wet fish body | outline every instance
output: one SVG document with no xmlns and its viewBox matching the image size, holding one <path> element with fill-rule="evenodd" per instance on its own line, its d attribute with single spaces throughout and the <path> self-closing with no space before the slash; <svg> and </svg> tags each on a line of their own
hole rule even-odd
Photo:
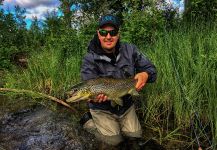
<svg viewBox="0 0 217 150">
<path fill-rule="evenodd" d="M 83 100 L 95 99 L 97 95 L 101 94 L 105 94 L 111 102 L 112 106 L 114 106 L 117 104 L 122 106 L 123 104 L 123 100 L 120 98 L 127 94 L 134 95 L 132 96 L 137 96 L 139 95 L 135 88 L 136 81 L 135 80 L 131 78 L 127 79 L 123 79 L 105 78 L 98 78 L 96 79 L 90 79 L 92 80 L 85 81 L 74 86 L 73 85 L 72 89 L 66 94 L 70 97 L 65 101 L 70 102 L 77 102 Z"/>
</svg>

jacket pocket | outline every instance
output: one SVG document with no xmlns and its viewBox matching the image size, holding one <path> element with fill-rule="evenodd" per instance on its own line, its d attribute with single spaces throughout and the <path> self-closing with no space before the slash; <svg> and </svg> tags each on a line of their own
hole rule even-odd
<svg viewBox="0 0 217 150">
<path fill-rule="evenodd" d="M 133 65 L 127 64 L 122 64 L 121 66 L 120 64 L 120 69 L 122 73 L 125 78 L 133 77 L 135 73 L 135 70 Z"/>
<path fill-rule="evenodd" d="M 116 72 L 117 69 L 109 64 L 103 64 L 105 65 L 100 64 L 98 67 L 100 68 L 98 68 L 99 70 L 99 76 L 102 77 L 108 77 L 115 78 L 117 74 L 117 70 Z"/>
</svg>

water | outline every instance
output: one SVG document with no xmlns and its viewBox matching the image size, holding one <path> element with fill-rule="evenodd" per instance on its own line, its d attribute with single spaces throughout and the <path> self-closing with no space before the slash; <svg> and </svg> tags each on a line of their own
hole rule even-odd
<svg viewBox="0 0 217 150">
<path fill-rule="evenodd" d="M 61 149 L 68 150 L 84 150 L 88 148 L 93 150 L 97 145 L 97 143 L 91 135 L 87 137 L 87 133 L 81 129 L 81 127 L 77 124 L 72 122 L 68 116 L 70 117 L 70 115 L 66 116 L 66 114 L 62 115 L 52 111 L 40 106 L 36 106 L 36 107 L 25 109 L 12 113 L 7 113 L 2 116 L 0 120 L 0 147 L 9 150 L 17 150 L 15 149 L 23 150 L 48 149 L 57 150 Z"/>
<path fill-rule="evenodd" d="M 94 136 L 83 130 L 83 129 L 78 123 L 78 119 L 70 112 L 66 112 L 66 107 L 64 111 L 52 111 L 40 105 L 40 106 L 35 103 L 33 103 L 31 99 L 25 98 L 20 96 L 11 98 L 5 96 L 0 94 L 0 150 L 45 150 L 43 149 L 52 150 L 88 150 L 96 150 L 101 143 L 94 138 Z M 0 83 L 1 88 L 3 84 Z M 111 146 L 108 147 L 111 149 Z"/>
</svg>

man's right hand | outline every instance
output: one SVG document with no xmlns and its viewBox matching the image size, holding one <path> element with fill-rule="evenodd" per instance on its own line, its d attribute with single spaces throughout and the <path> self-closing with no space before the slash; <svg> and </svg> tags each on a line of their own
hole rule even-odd
<svg viewBox="0 0 217 150">
<path fill-rule="evenodd" d="M 99 103 L 104 102 L 108 100 L 108 97 L 107 96 L 103 94 L 99 94 L 96 98 L 96 99 Z"/>
<path fill-rule="evenodd" d="M 100 103 L 103 102 L 107 101 L 108 99 L 108 97 L 104 94 L 99 94 L 95 99 L 91 99 L 88 101 L 92 102 L 91 101 Z"/>
</svg>

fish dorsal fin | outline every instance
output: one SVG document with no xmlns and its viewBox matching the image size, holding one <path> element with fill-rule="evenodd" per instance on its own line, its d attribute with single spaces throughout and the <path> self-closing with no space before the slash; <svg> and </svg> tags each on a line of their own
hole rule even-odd
<svg viewBox="0 0 217 150">
<path fill-rule="evenodd" d="M 131 88 L 128 92 L 128 94 L 135 96 L 139 96 L 138 90 L 137 92 L 135 88 L 132 89 Z"/>
<path fill-rule="evenodd" d="M 84 82 L 79 82 L 81 83 L 77 83 L 77 84 L 72 86 L 71 89 L 79 88 L 80 86 L 84 85 Z"/>
</svg>

